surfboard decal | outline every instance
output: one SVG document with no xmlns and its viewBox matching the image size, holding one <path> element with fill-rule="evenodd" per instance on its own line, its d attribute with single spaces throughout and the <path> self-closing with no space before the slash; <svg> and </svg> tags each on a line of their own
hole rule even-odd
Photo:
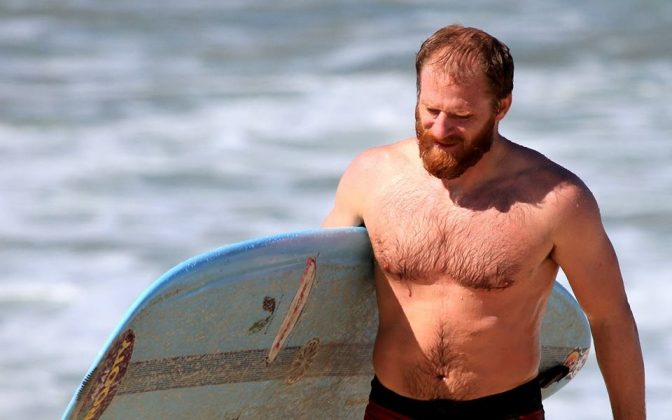
<svg viewBox="0 0 672 420">
<path fill-rule="evenodd" d="M 316 258 L 309 256 L 306 261 L 305 269 L 301 277 L 299 287 L 291 303 L 287 313 L 275 338 L 266 358 L 266 364 L 269 365 L 274 361 L 282 348 L 287 338 L 296 324 L 302 312 L 311 290 L 315 281 L 317 267 Z"/>
<path fill-rule="evenodd" d="M 586 362 L 588 358 L 589 353 L 589 349 L 576 348 L 572 353 L 568 355 L 563 365 L 569 368 L 568 379 L 573 379 Z"/>
<path fill-rule="evenodd" d="M 320 345 L 320 341 L 319 337 L 314 337 L 307 342 L 300 348 L 291 364 L 290 371 L 286 381 L 287 385 L 292 385 L 301 379 L 306 373 L 312 364 L 319 350 Z"/>
<path fill-rule="evenodd" d="M 135 335 L 132 329 L 127 329 L 113 345 L 105 357 L 100 374 L 93 377 L 91 383 L 90 393 L 86 393 L 82 398 L 83 405 L 90 405 L 86 411 L 85 420 L 96 420 L 100 418 L 110 404 L 118 390 L 120 383 L 127 371 L 133 350 L 135 339 Z"/>
<path fill-rule="evenodd" d="M 269 313 L 269 315 L 255 322 L 248 330 L 248 334 L 254 334 L 259 332 L 265 328 L 268 328 L 268 326 L 274 318 L 276 307 L 277 307 L 275 298 L 267 296 L 265 296 L 263 300 L 262 306 L 263 310 Z"/>
</svg>

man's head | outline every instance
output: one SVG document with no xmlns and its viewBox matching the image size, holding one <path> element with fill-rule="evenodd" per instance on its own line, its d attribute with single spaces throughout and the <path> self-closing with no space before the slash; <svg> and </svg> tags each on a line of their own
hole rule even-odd
<svg viewBox="0 0 672 420">
<path fill-rule="evenodd" d="M 416 60 L 418 97 L 416 109 L 416 129 L 421 157 L 426 170 L 434 176 L 444 179 L 457 178 L 474 165 L 489 151 L 497 131 L 497 124 L 504 117 L 511 103 L 511 93 L 513 85 L 513 63 L 507 47 L 488 34 L 477 29 L 458 26 L 449 26 L 438 31 L 422 44 Z"/>
<path fill-rule="evenodd" d="M 513 87 L 514 63 L 508 47 L 495 38 L 483 31 L 475 28 L 463 27 L 459 25 L 451 25 L 440 29 L 424 41 L 416 56 L 416 83 L 418 97 L 421 91 L 421 73 L 423 68 L 429 64 L 437 67 L 457 83 L 464 83 L 474 78 L 484 77 L 494 101 L 499 101 L 511 94 Z"/>
</svg>

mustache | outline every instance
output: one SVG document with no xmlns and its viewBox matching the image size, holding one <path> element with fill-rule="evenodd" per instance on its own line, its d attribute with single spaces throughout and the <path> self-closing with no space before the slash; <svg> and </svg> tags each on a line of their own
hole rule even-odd
<svg viewBox="0 0 672 420">
<path fill-rule="evenodd" d="M 456 143 L 464 143 L 466 139 L 462 136 L 458 135 L 450 135 L 439 138 L 435 136 L 431 132 L 426 131 L 417 137 L 425 144 L 436 143 L 445 143 L 449 144 Z"/>
</svg>

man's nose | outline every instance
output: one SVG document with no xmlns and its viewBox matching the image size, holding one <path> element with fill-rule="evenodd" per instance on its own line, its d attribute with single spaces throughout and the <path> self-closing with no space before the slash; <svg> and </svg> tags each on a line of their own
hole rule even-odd
<svg viewBox="0 0 672 420">
<path fill-rule="evenodd" d="M 435 119 L 432 126 L 432 133 L 435 138 L 441 139 L 446 137 L 451 134 L 454 130 L 453 124 L 445 113 L 441 112 Z"/>
</svg>

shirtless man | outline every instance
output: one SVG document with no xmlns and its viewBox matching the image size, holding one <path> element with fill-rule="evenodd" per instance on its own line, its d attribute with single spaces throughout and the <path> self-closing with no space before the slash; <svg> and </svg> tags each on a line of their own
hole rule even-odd
<svg viewBox="0 0 672 420">
<path fill-rule="evenodd" d="M 334 207 L 322 225 L 326 227 L 366 225 L 373 246 L 379 322 L 373 358 L 375 374 L 365 419 L 445 418 L 456 419 L 544 419 L 537 376 L 540 356 L 540 324 L 559 266 L 563 269 L 590 322 L 596 353 L 616 419 L 644 419 L 644 369 L 636 326 L 626 296 L 616 255 L 604 230 L 597 205 L 591 192 L 575 175 L 540 154 L 500 136 L 497 126 L 512 105 L 513 63 L 507 47 L 481 30 L 453 25 L 439 30 L 424 42 L 417 56 L 416 137 L 365 151 L 352 162 L 339 182 Z"/>
</svg>

